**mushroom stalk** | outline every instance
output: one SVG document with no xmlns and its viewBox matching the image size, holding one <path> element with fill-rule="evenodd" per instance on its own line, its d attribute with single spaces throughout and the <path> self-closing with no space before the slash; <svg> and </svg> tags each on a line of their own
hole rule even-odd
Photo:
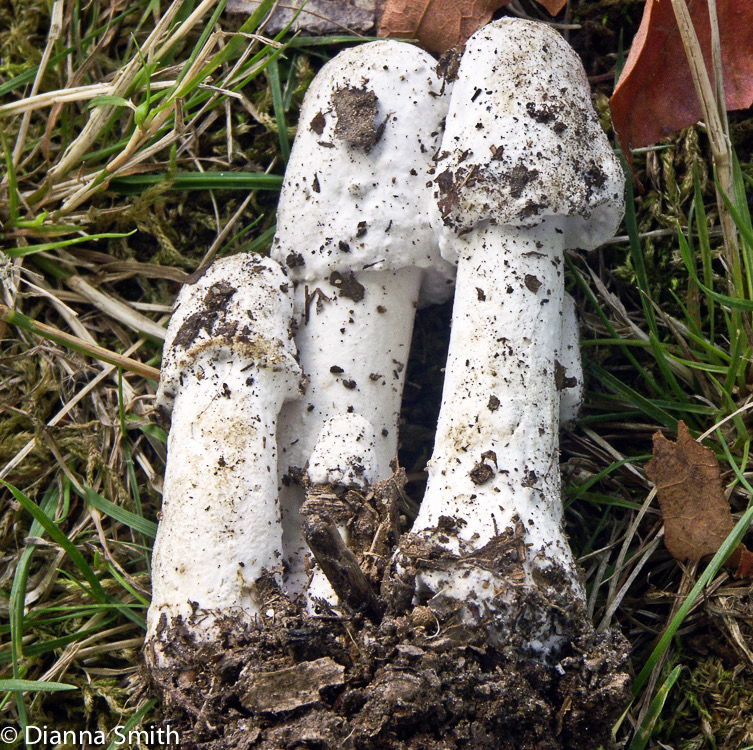
<svg viewBox="0 0 753 750">
<path fill-rule="evenodd" d="M 280 499 L 283 524 L 283 543 L 287 563 L 286 586 L 290 593 L 300 593 L 306 586 L 311 572 L 306 566 L 308 547 L 303 536 L 299 510 L 305 498 L 305 489 L 291 478 L 289 469 L 305 467 L 317 443 L 320 431 L 330 418 L 343 414 L 358 415 L 373 426 L 374 433 L 372 481 L 390 475 L 390 464 L 397 456 L 399 415 L 411 340 L 413 318 L 420 288 L 421 269 L 405 268 L 398 271 L 374 271 L 357 273 L 334 285 L 329 281 L 299 283 L 296 289 L 297 330 L 296 339 L 301 365 L 308 379 L 305 396 L 282 407 L 279 424 L 280 466 L 282 477 Z M 320 587 L 315 584 L 310 596 L 323 596 Z"/>
<path fill-rule="evenodd" d="M 533 585 L 536 570 L 556 565 L 566 575 L 574 597 L 583 597 L 572 555 L 562 528 L 558 439 L 560 403 L 555 381 L 555 353 L 560 345 L 559 317 L 563 298 L 561 233 L 553 223 L 531 229 L 510 226 L 487 227 L 458 240 L 459 267 L 443 398 L 425 497 L 412 531 L 441 542 L 443 546 L 460 555 L 482 548 L 497 536 L 521 523 L 526 532 L 524 569 L 527 583 Z M 457 599 L 468 595 L 467 578 L 452 583 Z"/>
<path fill-rule="evenodd" d="M 164 482 L 164 501 L 158 541 L 155 547 L 153 576 L 156 583 L 177 578 L 169 588 L 156 584 L 153 605 L 159 611 L 168 608 L 172 614 L 191 614 L 190 602 L 198 602 L 205 609 L 258 612 L 253 583 L 265 569 L 270 570 L 281 563 L 282 536 L 277 498 L 276 453 L 276 418 L 285 397 L 278 373 L 262 370 L 250 376 L 248 360 L 229 358 L 218 366 L 215 352 L 196 359 L 196 367 L 184 375 L 180 395 L 176 400 L 168 442 L 168 461 Z"/>
<path fill-rule="evenodd" d="M 554 659 L 576 630 L 590 629 L 583 605 L 585 595 L 562 525 L 558 440 L 560 418 L 571 419 L 578 399 L 577 323 L 564 295 L 563 251 L 573 248 L 594 248 L 612 236 L 623 214 L 623 174 L 592 106 L 587 79 L 580 60 L 558 33 L 543 24 L 505 18 L 480 29 L 467 41 L 453 90 L 438 162 L 432 219 L 444 258 L 459 265 L 443 399 L 425 496 L 410 539 L 397 560 L 413 578 L 418 601 L 449 597 L 460 605 L 466 622 L 481 623 L 491 613 L 490 635 L 504 642 L 517 637 L 523 650 Z M 565 386 L 575 388 L 567 402 L 561 395 Z"/>
</svg>

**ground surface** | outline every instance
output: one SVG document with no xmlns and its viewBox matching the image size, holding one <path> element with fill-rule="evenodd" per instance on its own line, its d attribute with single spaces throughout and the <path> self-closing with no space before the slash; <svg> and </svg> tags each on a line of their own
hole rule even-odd
<svg viewBox="0 0 753 750">
<path fill-rule="evenodd" d="M 0 704 L 2 723 L 109 730 L 130 721 L 143 726 L 182 714 L 188 742 L 228 741 L 218 721 L 224 711 L 239 735 L 235 747 L 268 736 L 318 715 L 305 700 L 280 713 L 248 696 L 246 675 L 234 688 L 244 663 L 272 673 L 293 667 L 296 658 L 327 659 L 341 653 L 340 667 L 321 661 L 317 671 L 300 675 L 303 693 L 323 684 L 319 721 L 369 719 L 366 744 L 408 725 L 414 746 L 430 748 L 438 716 L 456 727 L 456 737 L 482 737 L 542 699 L 544 722 L 554 722 L 554 743 L 578 736 L 578 718 L 554 711 L 569 683 L 483 642 L 459 655 L 457 644 L 442 642 L 420 612 L 381 599 L 390 612 L 380 625 L 355 612 L 351 618 L 309 619 L 269 589 L 277 619 L 245 633 L 233 627 L 223 656 L 163 676 L 168 696 L 163 707 L 144 679 L 140 658 L 149 596 L 149 547 L 160 507 L 165 440 L 152 413 L 155 381 L 126 371 L 123 385 L 101 362 L 15 326 L 0 326 L 0 473 L 48 514 L 50 526 L 33 523 L 29 508 L 3 487 L 0 496 L 0 679 L 58 680 L 75 688 L 55 695 L 35 689 L 6 694 Z M 677 225 L 689 234 L 695 172 L 711 230 L 710 280 L 717 290 L 726 291 L 725 269 L 719 260 L 713 169 L 704 129 L 694 126 L 665 141 L 657 150 L 636 155 L 635 223 L 632 250 L 627 225 L 619 230 L 619 239 L 571 265 L 567 289 L 577 297 L 587 373 L 587 406 L 577 427 L 562 438 L 566 525 L 589 589 L 588 616 L 601 628 L 617 627 L 630 641 L 632 673 L 647 675 L 617 731 L 617 740 L 632 749 L 735 750 L 753 745 L 753 598 L 749 581 L 735 581 L 721 570 L 685 616 L 680 629 L 658 656 L 651 655 L 706 565 L 683 565 L 672 559 L 661 544 L 661 522 L 642 464 L 649 458 L 652 432 L 662 427 L 671 436 L 681 415 L 697 436 L 750 400 L 750 354 L 744 345 L 736 355 L 743 363 L 728 376 L 733 357 L 723 308 L 713 307 L 690 281 L 678 251 Z M 190 191 L 170 182 L 166 174 L 281 172 L 304 88 L 335 47 L 294 47 L 281 59 L 276 80 L 273 71 L 238 87 L 246 98 L 228 97 L 193 119 L 206 98 L 186 108 L 187 128 L 168 146 L 133 165 L 127 179 L 94 193 L 80 208 L 51 218 L 88 172 L 121 149 L 133 130 L 133 111 L 123 106 L 111 132 L 89 145 L 89 150 L 56 190 L 44 196 L 44 182 L 91 114 L 89 99 L 33 110 L 16 174 L 21 198 L 13 207 L 8 179 L 0 182 L 0 238 L 4 252 L 50 242 L 54 247 L 10 260 L 3 257 L 3 301 L 31 318 L 159 366 L 160 341 L 145 337 L 112 307 L 94 305 L 64 278 L 72 272 L 155 322 L 164 323 L 180 284 L 213 253 L 264 250 L 272 238 L 276 192 L 202 182 Z M 40 93 L 109 80 L 130 56 L 138 58 L 132 39 L 141 45 L 168 4 L 98 2 L 64 5 L 61 31 L 49 44 L 51 57 Z M 400 461 L 409 479 L 398 510 L 409 522 L 425 487 L 449 329 L 450 305 L 418 312 L 404 401 Z M 615 66 L 638 26 L 643 2 L 627 0 L 571 1 L 568 19 L 579 26 L 565 33 L 583 59 L 604 127 L 612 135 L 606 98 L 614 87 Z M 46 1 L 0 0 L 0 103 L 27 98 L 50 35 L 50 8 Z M 749 410 L 726 423 L 708 439 L 722 464 L 723 480 L 734 512 L 739 516 L 751 497 L 738 480 L 732 462 L 746 472 L 751 430 Z M 462 662 L 478 678 L 486 701 L 507 696 L 498 716 L 472 716 L 452 701 L 469 697 L 470 687 L 455 667 Z M 749 111 L 730 115 L 732 139 L 752 196 L 753 118 Z M 368 654 L 384 658 L 389 681 L 395 682 L 392 715 L 374 693 L 383 678 Z M 5 155 L 21 140 L 23 116 L 4 117 Z M 518 684 L 524 697 L 511 712 L 510 685 L 491 666 L 525 675 Z M 690 348 L 704 369 L 688 373 L 656 354 L 665 350 L 686 361 Z M 58 236 L 67 239 L 100 232 L 136 234 L 55 246 Z M 175 65 L 184 65 L 204 27 L 192 29 Z M 400 701 L 417 689 L 425 700 L 403 715 Z M 698 330 L 721 352 L 704 360 L 708 352 L 692 335 Z M 535 724 L 525 742 L 536 743 L 552 724 Z M 23 269 L 24 281 L 9 285 L 9 268 Z M 674 317 L 651 326 L 651 309 Z M 146 100 L 143 86 L 131 97 L 134 105 Z M 572 671 L 576 690 L 588 672 Z M 140 182 L 142 171 L 162 183 Z M 318 746 L 313 734 L 299 749 Z M 288 127 L 275 123 L 276 105 Z M 255 717 L 259 735 L 243 722 Z M 156 78 L 175 77 L 168 65 Z"/>
</svg>

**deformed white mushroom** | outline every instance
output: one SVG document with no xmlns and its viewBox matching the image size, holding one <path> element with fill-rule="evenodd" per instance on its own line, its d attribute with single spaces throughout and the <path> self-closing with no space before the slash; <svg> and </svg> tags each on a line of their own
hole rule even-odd
<svg viewBox="0 0 753 750">
<path fill-rule="evenodd" d="M 172 414 L 163 496 L 162 514 L 153 554 L 153 598 L 148 614 L 147 642 L 153 644 L 154 659 L 161 660 L 163 632 L 180 616 L 199 637 L 210 638 L 217 618 L 232 615 L 248 620 L 258 613 L 259 604 L 255 582 L 263 572 L 281 568 L 282 535 L 277 493 L 276 422 L 283 402 L 299 394 L 301 373 L 291 336 L 292 286 L 285 271 L 271 259 L 253 255 L 237 255 L 215 262 L 198 281 L 181 289 L 167 332 L 157 404 L 166 415 Z"/>
<path fill-rule="evenodd" d="M 449 299 L 454 268 L 441 258 L 428 217 L 433 160 L 447 107 L 433 58 L 413 46 L 393 41 L 378 41 L 343 51 L 322 68 L 307 92 L 279 203 L 278 226 L 271 256 L 287 266 L 296 284 L 297 329 L 296 338 L 301 364 L 309 382 L 305 397 L 283 408 L 279 433 L 284 536 L 288 593 L 295 594 L 304 589 L 308 575 L 303 565 L 307 554 L 298 512 L 304 491 L 289 480 L 308 460 L 324 422 L 337 414 L 356 413 L 368 420 L 376 431 L 375 455 L 377 478 L 387 477 L 397 450 L 397 427 L 414 316 L 423 279 L 428 274 L 427 290 Z"/>
<path fill-rule="evenodd" d="M 557 362 L 563 339 L 563 251 L 568 248 L 594 248 L 614 234 L 623 214 L 623 174 L 591 103 L 589 86 L 580 60 L 557 32 L 545 24 L 505 18 L 480 29 L 467 42 L 454 87 L 437 169 L 435 222 L 444 256 L 459 264 L 444 392 L 427 488 L 413 532 L 455 558 L 446 569 L 420 569 L 416 579 L 420 597 L 449 596 L 464 603 L 466 615 L 492 606 L 507 630 L 528 631 L 528 647 L 546 654 L 563 641 L 562 620 L 573 613 L 567 602 L 583 602 L 584 592 L 562 525 L 558 447 L 560 401 L 556 386 Z"/>
<path fill-rule="evenodd" d="M 345 488 L 356 487 L 363 489 L 377 480 L 375 452 L 376 438 L 373 426 L 359 414 L 340 414 L 326 421 L 323 425 L 307 465 L 307 473 L 309 481 L 312 485 L 331 485 Z"/>
</svg>

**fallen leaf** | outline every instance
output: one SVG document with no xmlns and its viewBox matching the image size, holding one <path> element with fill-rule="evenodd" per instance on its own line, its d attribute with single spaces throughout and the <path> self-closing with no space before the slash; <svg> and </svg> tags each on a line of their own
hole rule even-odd
<svg viewBox="0 0 753 750">
<path fill-rule="evenodd" d="M 715 554 L 735 526 L 729 503 L 725 496 L 719 464 L 713 451 L 694 440 L 684 422 L 678 423 L 678 438 L 676 442 L 669 441 L 660 431 L 653 435 L 653 457 L 645 466 L 648 477 L 656 485 L 659 504 L 664 521 L 666 547 L 675 559 L 696 561 Z M 736 568 L 735 577 L 750 577 L 753 573 L 753 554 L 741 543 L 728 560 L 728 564 Z"/>
<path fill-rule="evenodd" d="M 614 127 L 624 154 L 630 161 L 630 149 L 651 145 L 679 129 L 692 125 L 703 117 L 693 83 L 691 73 L 670 0 L 647 0 L 641 25 L 634 39 L 622 74 L 610 102 Z M 716 0 L 720 36 L 726 107 L 730 110 L 747 108 L 753 104 L 753 4 L 748 0 Z M 712 82 L 710 29 L 707 0 L 688 0 L 688 6 Z"/>
<path fill-rule="evenodd" d="M 435 53 L 441 53 L 467 40 L 476 30 L 490 21 L 495 11 L 508 4 L 512 0 L 386 0 L 377 35 L 385 37 L 418 39 L 423 47 Z M 553 17 L 566 5 L 566 0 L 537 0 Z"/>
</svg>

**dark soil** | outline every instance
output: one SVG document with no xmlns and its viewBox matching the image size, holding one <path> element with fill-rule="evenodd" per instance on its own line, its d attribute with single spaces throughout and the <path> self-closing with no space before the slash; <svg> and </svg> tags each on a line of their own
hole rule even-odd
<svg viewBox="0 0 753 750">
<path fill-rule="evenodd" d="M 397 539 L 398 503 L 406 480 L 403 471 L 363 493 L 339 493 L 333 488 L 314 487 L 304 508 L 313 525 L 334 527 L 345 508 L 359 507 L 351 528 L 358 580 L 371 588 L 370 602 L 359 611 L 349 606 L 335 612 L 322 602 L 321 613 L 313 617 L 281 592 L 271 575 L 259 581 L 264 613 L 254 624 L 229 617 L 220 623 L 221 636 L 208 643 L 196 643 L 192 630 L 178 618 L 159 632 L 160 649 L 174 666 L 151 670 L 152 685 L 164 697 L 164 723 L 179 733 L 182 748 L 228 749 L 355 750 L 452 750 L 463 747 L 481 750 L 584 750 L 611 745 L 611 728 L 629 698 L 628 644 L 617 633 L 595 634 L 581 607 L 563 597 L 556 601 L 545 585 L 539 595 L 527 588 L 510 605 L 510 592 L 516 589 L 516 538 L 513 532 L 493 540 L 494 560 L 480 551 L 463 564 L 494 565 L 507 589 L 480 615 L 479 608 L 441 595 L 415 606 L 409 593 L 417 567 L 448 564 L 448 552 L 438 557 L 418 538 L 407 534 L 399 540 L 402 557 L 417 563 L 398 573 L 390 562 Z M 547 660 L 526 651 L 526 624 L 543 611 L 569 639 L 559 652 Z M 339 588 L 346 592 L 353 575 L 332 545 L 328 550 L 330 567 L 340 571 Z M 208 613 L 196 612 L 191 618 L 198 623 Z"/>
</svg>

